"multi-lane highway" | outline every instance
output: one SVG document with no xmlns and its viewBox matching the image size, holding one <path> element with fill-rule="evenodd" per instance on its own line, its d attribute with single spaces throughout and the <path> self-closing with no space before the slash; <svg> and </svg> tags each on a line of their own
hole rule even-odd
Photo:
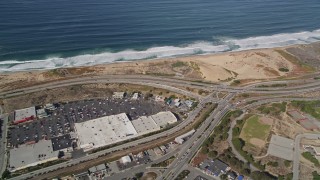
<svg viewBox="0 0 320 180">
<path fill-rule="evenodd" d="M 184 148 L 180 151 L 179 156 L 172 162 L 168 168 L 163 174 L 163 175 L 157 178 L 158 179 L 174 179 L 179 173 L 179 172 L 183 170 L 182 167 L 189 162 L 203 143 L 207 137 L 211 134 L 213 130 L 219 123 L 223 116 L 232 108 L 230 104 L 228 102 L 233 98 L 235 94 L 228 94 L 224 99 L 220 101 L 218 106 L 214 111 L 203 123 L 200 127 L 194 134 L 186 143 L 187 143 Z"/>
<path fill-rule="evenodd" d="M 244 107 L 244 109 L 270 102 L 295 100 L 298 98 L 287 98 L 281 97 L 289 94 L 291 95 L 306 92 L 320 90 L 320 81 L 316 81 L 311 79 L 307 81 L 305 86 L 301 85 L 287 87 L 271 88 L 263 88 L 252 85 L 241 87 L 234 87 L 223 85 L 205 83 L 188 81 L 180 79 L 166 78 L 161 77 L 143 76 L 111 75 L 113 76 L 89 77 L 79 77 L 72 79 L 67 79 L 59 81 L 51 82 L 15 90 L 0 93 L 0 98 L 6 98 L 45 90 L 74 85 L 96 83 L 123 83 L 145 85 L 164 89 L 198 99 L 200 102 L 196 108 L 190 113 L 187 119 L 176 126 L 166 131 L 150 136 L 94 153 L 87 156 L 45 168 L 13 178 L 11 179 L 24 179 L 32 177 L 38 174 L 41 174 L 81 163 L 81 162 L 93 160 L 99 157 L 112 152 L 117 151 L 155 140 L 161 137 L 165 137 L 179 131 L 184 128 L 194 120 L 196 116 L 202 109 L 205 103 L 210 102 L 216 102 L 219 104 L 215 111 L 204 122 L 188 142 L 184 146 L 185 148 L 180 151 L 178 157 L 163 174 L 160 178 L 168 178 L 170 179 L 176 177 L 181 170 L 184 164 L 188 163 L 205 139 L 212 131 L 226 113 L 235 106 L 230 104 L 230 100 L 240 93 L 256 93 L 268 95 L 267 97 Z M 179 87 L 203 89 L 210 92 L 215 91 L 219 92 L 223 91 L 228 93 L 222 100 L 213 97 L 214 92 L 205 97 L 188 91 Z M 276 82 L 264 82 L 256 84 L 271 84 Z M 309 100 L 305 98 L 299 98 L 299 100 Z M 284 81 L 283 83 L 287 83 L 290 81 Z M 316 98 L 311 98 L 310 100 L 314 100 Z"/>
<path fill-rule="evenodd" d="M 242 87 L 235 87 L 218 84 L 212 84 L 197 82 L 192 82 L 184 80 L 171 78 L 148 76 L 139 76 L 117 75 L 108 75 L 110 76 L 88 77 L 77 77 L 72 79 L 68 79 L 57 81 L 44 83 L 39 85 L 35 85 L 28 87 L 4 92 L 0 92 L 0 98 L 4 98 L 36 92 L 45 90 L 50 89 L 75 85 L 95 83 L 123 83 L 132 84 L 147 85 L 161 88 L 165 88 L 166 85 L 166 89 L 176 91 L 175 87 L 177 86 L 193 88 L 199 88 L 208 90 L 213 91 L 222 91 L 240 93 L 248 93 L 271 94 L 293 94 L 318 90 L 320 89 L 320 81 L 315 80 L 311 80 L 307 84 L 289 87 L 267 88 L 269 87 L 260 88 L 250 85 Z M 187 91 L 182 91 L 185 93 L 190 93 Z"/>
</svg>

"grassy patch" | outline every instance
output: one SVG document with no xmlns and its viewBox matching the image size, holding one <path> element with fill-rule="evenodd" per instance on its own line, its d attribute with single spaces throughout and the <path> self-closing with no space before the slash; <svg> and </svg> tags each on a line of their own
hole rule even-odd
<svg viewBox="0 0 320 180">
<path fill-rule="evenodd" d="M 189 175 L 190 171 L 188 170 L 184 170 L 177 176 L 178 177 L 174 179 L 177 180 L 183 180 L 184 179 Z"/>
<path fill-rule="evenodd" d="M 253 138 L 257 138 L 263 140 L 267 139 L 271 126 L 269 125 L 263 124 L 259 122 L 259 116 L 255 115 L 253 116 L 252 116 L 248 119 L 247 119 L 243 129 L 242 130 L 241 135 L 240 135 L 245 141 L 250 143 L 250 139 Z"/>
<path fill-rule="evenodd" d="M 278 165 L 278 162 L 274 161 L 276 162 L 273 162 L 271 161 L 266 164 L 273 167 L 278 167 L 279 163 Z"/>
<path fill-rule="evenodd" d="M 269 85 L 263 85 L 255 86 L 260 88 L 269 87 L 285 87 L 288 85 L 286 84 L 273 84 Z"/>
<path fill-rule="evenodd" d="M 151 167 L 166 167 L 172 163 L 175 158 L 175 156 L 171 156 L 170 158 L 164 161 L 160 162 L 156 164 L 152 164 Z"/>
<path fill-rule="evenodd" d="M 259 111 L 264 114 L 273 115 L 278 115 L 282 112 L 285 112 L 286 111 L 286 107 L 287 103 L 285 102 L 281 102 L 283 103 L 274 103 L 270 105 L 263 105 L 258 108 Z"/>
<path fill-rule="evenodd" d="M 179 61 L 176 62 L 171 65 L 174 69 L 175 68 L 187 66 L 189 65 L 185 62 Z"/>
<path fill-rule="evenodd" d="M 310 72 L 315 70 L 314 68 L 302 62 L 295 56 L 290 54 L 283 50 L 274 50 L 277 52 L 283 57 L 287 60 L 295 64 L 297 64 L 304 68 L 304 70 L 309 71 L 310 71 Z"/>
<path fill-rule="evenodd" d="M 320 174 L 317 173 L 317 171 L 313 171 L 312 173 L 313 177 L 313 180 L 320 180 Z"/>
<path fill-rule="evenodd" d="M 292 104 L 295 107 L 299 108 L 302 111 L 313 116 L 314 117 L 320 120 L 320 101 L 292 101 L 291 105 Z"/>
<path fill-rule="evenodd" d="M 287 68 L 282 67 L 278 69 L 280 70 L 278 71 L 285 72 L 289 72 L 289 69 Z"/>
<path fill-rule="evenodd" d="M 236 111 L 234 111 L 230 112 L 222 118 L 221 123 L 217 126 L 215 128 L 213 132 L 205 141 L 202 146 L 202 151 L 206 154 L 210 152 L 210 148 L 212 144 L 217 144 L 222 141 L 226 140 L 228 137 L 228 133 L 230 126 L 231 119 L 235 118 L 241 115 L 242 113 L 242 111 L 238 110 Z"/>
<path fill-rule="evenodd" d="M 285 159 L 284 163 L 286 167 L 290 167 L 292 163 L 292 161 L 286 160 Z"/>
<path fill-rule="evenodd" d="M 233 144 L 235 149 L 239 152 L 239 154 L 243 157 L 249 162 L 256 167 L 261 170 L 263 170 L 265 169 L 265 165 L 262 165 L 259 160 L 257 163 L 252 156 L 252 155 L 245 151 L 243 149 L 244 146 L 254 146 L 248 143 L 247 145 L 246 143 L 243 139 L 239 138 L 239 136 L 242 132 L 244 127 L 247 122 L 247 121 L 242 120 L 238 120 L 236 126 L 233 128 L 232 133 L 232 144 Z M 252 118 L 256 118 L 253 116 L 248 119 Z"/>
<path fill-rule="evenodd" d="M 146 75 L 159 76 L 167 76 L 168 77 L 175 76 L 175 74 L 171 74 L 161 73 L 156 73 L 148 71 L 147 70 Z"/>
<path fill-rule="evenodd" d="M 313 163 L 314 163 L 315 166 L 320 167 L 319 161 L 309 152 L 303 152 L 302 155 L 303 157 Z"/>
<path fill-rule="evenodd" d="M 236 79 L 237 80 L 232 80 L 234 81 L 230 84 L 233 85 L 238 85 L 242 82 L 241 81 Z"/>
</svg>

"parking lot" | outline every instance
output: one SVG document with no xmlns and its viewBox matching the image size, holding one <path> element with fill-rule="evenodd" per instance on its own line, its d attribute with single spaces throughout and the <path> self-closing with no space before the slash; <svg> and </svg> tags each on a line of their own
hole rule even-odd
<svg viewBox="0 0 320 180">
<path fill-rule="evenodd" d="M 10 145 L 15 146 L 26 143 L 31 143 L 36 142 L 42 139 L 50 139 L 54 137 L 67 134 L 73 131 L 74 123 L 82 122 L 104 116 L 113 115 L 126 112 L 130 119 L 135 119 L 140 116 L 146 116 L 158 113 L 159 111 L 169 110 L 169 107 L 163 103 L 156 102 L 152 100 L 147 100 L 141 99 L 137 100 L 125 99 L 115 99 L 107 98 L 103 99 L 85 100 L 81 101 L 56 104 L 56 110 L 52 111 L 50 116 L 41 119 L 26 123 L 17 125 L 10 127 L 8 136 Z"/>
</svg>

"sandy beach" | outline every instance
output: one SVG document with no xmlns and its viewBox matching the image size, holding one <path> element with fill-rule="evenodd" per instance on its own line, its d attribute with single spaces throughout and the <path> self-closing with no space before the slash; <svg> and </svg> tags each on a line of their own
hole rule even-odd
<svg viewBox="0 0 320 180">
<path fill-rule="evenodd" d="M 159 59 L 143 60 L 127 62 L 121 62 L 85 67 L 66 68 L 49 70 L 25 72 L 3 73 L 0 74 L 0 90 L 3 91 L 48 81 L 70 78 L 77 76 L 84 76 L 118 74 L 139 74 L 163 76 L 178 76 L 184 78 L 216 82 L 231 83 L 235 80 L 240 80 L 244 82 L 266 80 L 278 78 L 285 78 L 296 77 L 303 74 L 315 71 L 308 64 L 308 62 L 302 61 L 307 58 L 295 53 L 302 49 L 318 49 L 319 43 L 314 43 L 316 44 L 291 46 L 289 47 L 264 49 L 251 50 L 208 55 L 198 55 L 164 59 Z"/>
</svg>

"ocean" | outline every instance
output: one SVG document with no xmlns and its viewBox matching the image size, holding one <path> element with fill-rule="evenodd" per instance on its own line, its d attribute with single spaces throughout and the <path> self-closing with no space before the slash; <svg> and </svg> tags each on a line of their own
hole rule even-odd
<svg viewBox="0 0 320 180">
<path fill-rule="evenodd" d="M 297 44 L 303 44 L 315 42 L 320 40 L 320 0 L 288 0 L 284 1 L 274 0 L 226 0 L 222 1 L 212 0 L 137 0 L 133 1 L 125 0 L 15 0 L 7 1 L 3 0 L 0 4 L 0 72 L 9 71 L 21 71 L 37 69 L 49 69 L 65 67 L 83 66 L 123 61 L 192 55 L 244 50 L 250 49 L 276 47 Z"/>
</svg>

